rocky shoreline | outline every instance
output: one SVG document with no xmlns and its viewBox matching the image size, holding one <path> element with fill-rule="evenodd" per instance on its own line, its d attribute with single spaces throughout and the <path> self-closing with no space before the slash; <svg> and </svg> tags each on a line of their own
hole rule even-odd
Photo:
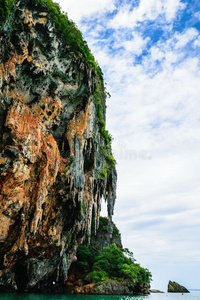
<svg viewBox="0 0 200 300">
<path fill-rule="evenodd" d="M 113 281 L 111 280 L 107 282 L 102 282 L 101 284 L 97 284 L 93 283 L 80 286 L 80 284 L 74 285 L 70 282 L 67 283 L 68 288 L 67 289 L 67 293 L 72 294 L 86 294 L 107 295 L 146 295 L 150 294 L 149 289 L 149 287 L 145 284 L 139 287 L 136 287 L 134 283 L 127 280 L 119 283 L 120 282 Z"/>
<path fill-rule="evenodd" d="M 149 292 L 152 293 L 163 293 L 165 292 L 155 289 L 150 289 Z"/>
</svg>

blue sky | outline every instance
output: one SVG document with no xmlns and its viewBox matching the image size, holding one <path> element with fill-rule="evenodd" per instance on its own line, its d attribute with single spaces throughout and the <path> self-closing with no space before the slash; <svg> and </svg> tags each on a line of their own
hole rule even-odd
<svg viewBox="0 0 200 300">
<path fill-rule="evenodd" d="M 112 96 L 107 103 L 107 127 L 114 138 L 113 145 L 113 151 L 117 161 L 118 179 L 118 186 L 114 220 L 121 231 L 124 246 L 134 252 L 135 257 L 142 266 L 149 268 L 153 276 L 152 287 L 166 291 L 168 280 L 174 280 L 189 288 L 200 288 L 200 243 L 199 239 L 200 225 L 200 153 L 200 111 L 199 107 L 200 97 L 200 2 L 195 0 L 191 1 L 171 0 L 138 0 L 134 1 L 94 0 L 59 0 L 61 7 L 78 26 L 88 43 L 96 59 L 104 72 L 108 90 Z"/>
</svg>

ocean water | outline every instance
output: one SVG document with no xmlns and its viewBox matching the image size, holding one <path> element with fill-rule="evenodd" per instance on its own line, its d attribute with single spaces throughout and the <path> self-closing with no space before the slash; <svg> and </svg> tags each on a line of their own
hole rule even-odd
<svg viewBox="0 0 200 300">
<path fill-rule="evenodd" d="M 50 294 L 46 295 L 42 294 L 0 294 L 0 300 L 165 300 L 163 299 L 170 300 L 200 300 L 200 291 L 192 291 L 191 293 L 182 295 L 182 294 L 171 293 L 157 294 L 153 294 L 145 296 L 112 296 L 106 295 L 108 296 L 94 295 L 56 295 Z"/>
</svg>

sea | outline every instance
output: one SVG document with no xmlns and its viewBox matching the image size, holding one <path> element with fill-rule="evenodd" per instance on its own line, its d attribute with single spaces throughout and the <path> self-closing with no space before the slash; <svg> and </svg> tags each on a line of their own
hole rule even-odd
<svg viewBox="0 0 200 300">
<path fill-rule="evenodd" d="M 172 293 L 161 293 L 163 294 L 157 293 L 152 293 L 151 295 L 139 296 L 122 296 L 108 295 L 104 296 L 100 295 L 61 295 L 55 294 L 57 295 L 51 294 L 0 294 L 0 300 L 165 300 L 163 299 L 170 300 L 200 300 L 200 291 L 190 291 L 192 292 L 186 294 Z"/>
</svg>

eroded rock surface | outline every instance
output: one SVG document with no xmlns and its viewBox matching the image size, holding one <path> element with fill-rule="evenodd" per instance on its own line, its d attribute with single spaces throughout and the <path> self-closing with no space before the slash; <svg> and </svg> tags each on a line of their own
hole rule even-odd
<svg viewBox="0 0 200 300">
<path fill-rule="evenodd" d="M 116 194 L 116 171 L 114 166 L 107 167 L 107 177 L 103 178 L 99 174 L 99 170 L 104 170 L 106 163 L 104 153 L 105 142 L 101 138 L 94 97 L 95 85 L 95 75 L 83 56 L 68 46 L 61 32 L 56 31 L 53 21 L 46 7 L 34 1 L 23 0 L 17 1 L 0 35 L 0 225 L 0 285 L 1 291 L 39 291 L 55 282 L 66 282 L 67 270 L 76 257 L 76 251 L 78 246 L 83 240 L 86 234 L 90 238 L 92 218 L 98 224 L 102 196 L 107 200 L 109 217 L 111 220 Z M 103 92 L 101 92 L 102 105 L 106 105 Z"/>
</svg>

